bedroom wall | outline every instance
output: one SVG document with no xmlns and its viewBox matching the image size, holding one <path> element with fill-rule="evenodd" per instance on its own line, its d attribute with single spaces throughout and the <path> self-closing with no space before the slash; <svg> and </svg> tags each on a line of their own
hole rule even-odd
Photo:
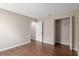
<svg viewBox="0 0 79 59">
<path fill-rule="evenodd" d="M 75 11 L 71 11 L 73 12 L 64 13 L 66 14 L 56 15 L 50 15 L 46 17 L 41 18 L 43 21 L 43 42 L 51 44 L 55 44 L 54 43 L 55 34 L 54 36 L 55 32 L 54 34 L 55 27 L 54 29 L 55 23 L 54 24 L 55 20 L 55 19 L 59 19 L 71 16 L 75 16 Z"/>
<path fill-rule="evenodd" d="M 55 19 L 60 19 L 65 17 L 74 16 L 75 16 L 75 34 L 74 32 L 75 36 L 74 42 L 75 44 L 75 48 L 74 48 L 77 52 L 79 56 L 79 9 L 77 10 L 63 14 L 59 15 L 50 15 L 46 17 L 41 18 L 42 21 L 43 19 L 43 40 L 45 43 L 54 44 L 54 40 L 55 36 L 54 38 L 54 32 L 55 28 L 54 27 L 54 23 Z"/>
<path fill-rule="evenodd" d="M 31 22 L 33 19 L 33 18 L 21 15 L 15 13 L 0 9 L 0 50 L 4 50 L 10 47 L 22 44 L 27 43 L 29 43 L 31 38 L 31 30 L 30 25 L 31 27 Z"/>
</svg>

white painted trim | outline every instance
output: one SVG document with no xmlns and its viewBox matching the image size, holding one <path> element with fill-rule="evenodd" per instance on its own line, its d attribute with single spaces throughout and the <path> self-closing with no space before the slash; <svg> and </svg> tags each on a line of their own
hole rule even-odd
<svg viewBox="0 0 79 59">
<path fill-rule="evenodd" d="M 59 42 L 55 41 L 58 43 L 70 46 L 69 44 L 63 42 Z M 78 51 L 78 49 L 77 48 L 73 48 L 73 50 Z"/>
<path fill-rule="evenodd" d="M 79 52 L 77 48 L 76 49 L 78 55 L 79 57 Z"/>
<path fill-rule="evenodd" d="M 79 52 L 78 55 L 79 57 Z"/>
<path fill-rule="evenodd" d="M 41 42 L 43 41 L 37 40 L 35 40 Z"/>
<path fill-rule="evenodd" d="M 70 16 L 70 50 L 74 49 L 72 47 L 72 16 Z"/>
<path fill-rule="evenodd" d="M 76 51 L 79 49 L 76 48 L 72 48 Z"/>
<path fill-rule="evenodd" d="M 5 48 L 0 50 L 0 52 L 3 51 L 10 49 L 17 47 L 30 43 L 31 42 L 24 42 L 26 43 L 22 43 L 9 47 Z"/>
<path fill-rule="evenodd" d="M 59 42 L 55 41 L 58 43 L 69 46 L 71 45 L 64 42 Z"/>
<path fill-rule="evenodd" d="M 77 51 L 78 57 L 79 55 L 79 51 Z"/>
<path fill-rule="evenodd" d="M 50 42 L 43 41 L 43 43 L 48 43 L 46 44 L 54 45 L 54 43 Z"/>
</svg>

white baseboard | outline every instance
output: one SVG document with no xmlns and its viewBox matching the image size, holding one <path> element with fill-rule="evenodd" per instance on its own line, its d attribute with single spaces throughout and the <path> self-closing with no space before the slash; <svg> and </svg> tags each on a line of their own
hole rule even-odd
<svg viewBox="0 0 79 59">
<path fill-rule="evenodd" d="M 64 42 L 57 42 L 56 40 L 56 42 L 64 45 L 68 45 L 68 46 L 70 45 Z"/>
<path fill-rule="evenodd" d="M 79 50 L 77 49 L 76 50 L 79 57 Z"/>
<path fill-rule="evenodd" d="M 75 48 L 73 49 L 76 51 L 79 49 Z"/>
<path fill-rule="evenodd" d="M 45 43 L 53 45 L 55 44 L 52 42 L 53 43 L 44 41 L 43 43 Z"/>
<path fill-rule="evenodd" d="M 79 57 L 79 52 L 78 55 Z"/>
<path fill-rule="evenodd" d="M 17 47 L 30 43 L 31 42 L 24 42 L 26 43 L 21 43 L 10 47 L 6 48 L 0 50 L 0 52 L 3 51 L 10 49 Z"/>
<path fill-rule="evenodd" d="M 35 40 L 41 42 L 43 41 L 40 40 Z"/>
<path fill-rule="evenodd" d="M 79 57 L 79 51 L 77 50 L 76 50 L 78 55 Z"/>
</svg>

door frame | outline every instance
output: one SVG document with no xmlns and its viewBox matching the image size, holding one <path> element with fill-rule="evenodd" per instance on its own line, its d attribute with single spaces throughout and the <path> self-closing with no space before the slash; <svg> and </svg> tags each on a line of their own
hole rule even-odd
<svg viewBox="0 0 79 59">
<path fill-rule="evenodd" d="M 56 33 L 56 20 L 60 20 L 65 18 L 69 18 L 70 20 L 70 47 L 69 45 L 70 50 L 73 50 L 74 49 L 73 45 L 74 47 L 73 42 L 74 42 L 73 35 L 74 37 L 73 32 L 73 26 L 74 28 L 73 21 L 73 16 L 67 16 L 69 17 L 65 17 L 54 19 L 54 43 L 55 45 Z"/>
</svg>

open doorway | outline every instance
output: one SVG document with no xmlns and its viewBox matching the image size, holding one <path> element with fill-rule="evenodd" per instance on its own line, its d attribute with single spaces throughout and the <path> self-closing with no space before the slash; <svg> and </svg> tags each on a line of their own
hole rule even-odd
<svg viewBox="0 0 79 59">
<path fill-rule="evenodd" d="M 35 21 L 37 22 L 33 21 L 31 25 L 31 40 L 33 40 L 43 42 L 43 35 L 42 37 L 43 33 L 43 28 L 42 30 L 43 24 L 42 26 L 42 21 Z"/>
<path fill-rule="evenodd" d="M 32 21 L 31 26 L 31 41 L 36 40 L 36 22 L 34 21 Z"/>
<path fill-rule="evenodd" d="M 55 22 L 55 44 L 58 43 L 59 44 L 63 44 L 69 46 L 71 50 L 74 48 L 74 29 L 73 31 L 74 27 L 73 23 L 74 25 L 73 18 L 74 17 L 65 17 L 67 18 L 56 19 Z"/>
</svg>

